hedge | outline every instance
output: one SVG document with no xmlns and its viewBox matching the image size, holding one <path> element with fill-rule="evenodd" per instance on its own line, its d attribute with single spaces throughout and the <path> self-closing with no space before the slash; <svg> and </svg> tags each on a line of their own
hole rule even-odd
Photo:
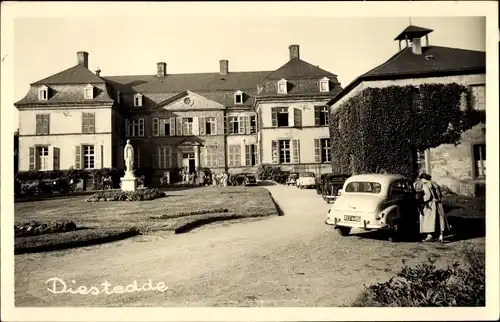
<svg viewBox="0 0 500 322">
<path fill-rule="evenodd" d="M 392 86 L 384 88 L 367 88 L 340 105 L 330 116 L 330 124 L 331 146 L 337 147 L 331 150 L 333 173 L 376 173 L 381 172 L 402 174 L 410 177 L 416 174 L 416 152 L 446 144 L 459 144 L 462 133 L 480 122 L 485 122 L 485 113 L 471 109 L 469 94 L 466 87 L 455 83 L 449 84 L 423 84 L 418 87 L 410 86 Z M 462 98 L 465 98 L 465 108 L 461 110 Z"/>
<path fill-rule="evenodd" d="M 94 202 L 117 201 L 145 201 L 157 199 L 165 196 L 165 192 L 157 189 L 139 189 L 135 191 L 101 191 L 97 192 L 90 196 L 85 200 L 88 202 Z"/>
</svg>

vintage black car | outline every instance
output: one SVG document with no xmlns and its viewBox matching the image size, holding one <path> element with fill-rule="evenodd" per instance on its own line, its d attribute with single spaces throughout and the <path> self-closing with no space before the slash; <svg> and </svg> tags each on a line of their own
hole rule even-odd
<svg viewBox="0 0 500 322">
<path fill-rule="evenodd" d="M 287 177 L 286 182 L 287 185 L 296 185 L 296 182 L 299 176 L 299 173 L 297 172 L 290 172 Z"/>
<path fill-rule="evenodd" d="M 233 186 L 242 185 L 240 186 L 256 185 L 257 183 L 256 176 L 252 173 L 241 173 L 232 175 L 231 176 L 229 180 L 229 184 Z"/>
<path fill-rule="evenodd" d="M 344 174 L 335 174 L 329 173 L 327 174 L 322 174 L 319 179 L 318 183 L 316 187 L 317 193 L 322 195 L 323 199 L 328 203 L 334 201 L 338 195 L 338 190 L 342 189 L 344 182 L 352 175 Z"/>
</svg>

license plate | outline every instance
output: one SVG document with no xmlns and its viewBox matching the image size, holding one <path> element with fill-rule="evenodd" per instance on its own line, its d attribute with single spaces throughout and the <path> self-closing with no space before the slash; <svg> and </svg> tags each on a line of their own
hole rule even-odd
<svg viewBox="0 0 500 322">
<path fill-rule="evenodd" d="M 344 218 L 345 221 L 349 221 L 360 222 L 361 218 L 360 216 L 353 216 L 345 215 Z"/>
</svg>

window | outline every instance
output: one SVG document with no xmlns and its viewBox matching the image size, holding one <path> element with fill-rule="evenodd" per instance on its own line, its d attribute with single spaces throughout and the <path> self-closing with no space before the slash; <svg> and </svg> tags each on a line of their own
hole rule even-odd
<svg viewBox="0 0 500 322">
<path fill-rule="evenodd" d="M 346 187 L 345 192 L 352 193 L 372 193 L 377 194 L 381 192 L 381 186 L 379 183 L 373 182 L 350 182 Z"/>
<path fill-rule="evenodd" d="M 288 127 L 289 125 L 289 119 L 288 108 L 286 107 L 275 107 L 277 108 L 272 108 L 272 126 L 275 127 Z"/>
<path fill-rule="evenodd" d="M 36 115 L 36 134 L 39 135 L 48 135 L 50 131 L 49 132 L 49 127 L 50 119 L 49 114 L 40 114 Z"/>
<path fill-rule="evenodd" d="M 403 195 L 407 189 L 407 187 L 403 181 L 397 181 L 392 184 L 390 194 L 391 196 L 398 195 Z"/>
<path fill-rule="evenodd" d="M 486 107 L 485 104 L 485 85 L 473 85 L 475 86 L 471 86 L 471 90 L 472 108 L 476 110 L 479 110 L 484 111 Z"/>
<path fill-rule="evenodd" d="M 143 105 L 143 96 L 140 94 L 135 94 L 134 97 L 134 106 L 139 107 Z"/>
<path fill-rule="evenodd" d="M 282 140 L 280 141 L 279 142 L 279 162 L 282 163 L 291 163 L 291 155 L 290 140 Z"/>
<path fill-rule="evenodd" d="M 243 93 L 241 91 L 237 91 L 234 95 L 234 104 L 243 104 Z"/>
<path fill-rule="evenodd" d="M 94 146 L 92 145 L 84 145 L 82 146 L 83 158 L 83 168 L 86 169 L 93 169 L 94 167 L 95 155 Z"/>
<path fill-rule="evenodd" d="M 315 152 L 315 162 L 318 163 L 330 162 L 331 160 L 331 154 L 330 139 L 328 138 L 322 138 L 320 139 L 316 139 L 314 140 Z"/>
<path fill-rule="evenodd" d="M 216 118 L 214 117 L 206 117 L 205 120 L 205 134 L 208 135 L 215 135 L 216 133 Z"/>
<path fill-rule="evenodd" d="M 320 92 L 329 92 L 329 79 L 325 77 L 326 78 L 321 79 L 319 83 L 320 87 Z"/>
<path fill-rule="evenodd" d="M 218 167 L 217 152 L 217 146 L 206 146 L 205 150 L 206 154 L 206 166 L 209 167 L 213 168 Z"/>
<path fill-rule="evenodd" d="M 257 146 L 256 144 L 252 144 L 250 145 L 245 145 L 245 162 L 246 166 L 254 166 L 258 164 L 258 153 Z"/>
<path fill-rule="evenodd" d="M 473 145 L 473 153 L 474 169 L 474 173 L 473 175 L 477 178 L 483 178 L 485 177 L 486 167 L 486 151 L 485 144 L 477 144 Z"/>
<path fill-rule="evenodd" d="M 49 170 L 49 150 L 48 146 L 40 146 L 38 147 L 37 148 L 37 170 L 41 170 L 41 171 L 45 170 Z"/>
<path fill-rule="evenodd" d="M 167 169 L 171 167 L 171 151 L 170 147 L 166 146 L 159 146 L 157 155 L 158 161 L 158 168 L 161 169 Z"/>
<path fill-rule="evenodd" d="M 174 136 L 175 134 L 175 119 L 176 118 L 172 117 L 167 119 L 163 119 L 153 118 L 152 121 L 152 135 L 155 136 Z"/>
<path fill-rule="evenodd" d="M 328 106 L 315 106 L 315 126 L 327 126 L 329 123 L 329 111 Z"/>
<path fill-rule="evenodd" d="M 231 116 L 227 117 L 227 126 L 226 130 L 227 134 L 255 134 L 257 131 L 256 116 L 243 115 L 241 116 Z"/>
<path fill-rule="evenodd" d="M 129 120 L 126 121 L 127 125 L 126 130 L 127 131 L 126 135 L 130 137 L 144 136 L 144 118 L 139 118 L 141 119 Z"/>
<path fill-rule="evenodd" d="M 425 151 L 416 150 L 416 164 L 417 168 L 415 172 L 420 173 L 420 171 L 427 171 L 425 170 L 426 168 Z"/>
<path fill-rule="evenodd" d="M 95 113 L 82 113 L 82 133 L 95 133 Z"/>
<path fill-rule="evenodd" d="M 84 89 L 84 99 L 88 100 L 89 99 L 93 99 L 94 97 L 93 93 L 94 91 L 94 87 L 91 85 L 87 85 Z"/>
<path fill-rule="evenodd" d="M 183 135 L 193 135 L 193 118 L 191 117 L 187 117 L 189 118 L 182 118 L 182 127 Z"/>
<path fill-rule="evenodd" d="M 295 139 L 289 140 L 272 140 L 272 163 L 275 164 L 281 163 L 288 164 L 292 163 L 297 164 L 299 163 L 299 140 Z"/>
<path fill-rule="evenodd" d="M 241 166 L 241 146 L 237 145 L 230 145 L 228 148 L 228 165 L 231 167 L 236 167 Z"/>
<path fill-rule="evenodd" d="M 234 117 L 229 117 L 229 123 L 228 121 L 229 127 L 229 134 L 238 134 L 239 132 L 239 118 L 236 116 L 232 116 Z"/>
<path fill-rule="evenodd" d="M 250 134 L 254 134 L 257 133 L 257 118 L 254 114 L 254 116 L 250 116 Z"/>
<path fill-rule="evenodd" d="M 39 100 L 48 100 L 48 87 L 44 86 L 41 86 L 39 89 L 38 93 L 39 97 Z"/>
<path fill-rule="evenodd" d="M 278 88 L 278 94 L 286 94 L 287 92 L 287 81 L 283 78 L 277 82 Z"/>
</svg>

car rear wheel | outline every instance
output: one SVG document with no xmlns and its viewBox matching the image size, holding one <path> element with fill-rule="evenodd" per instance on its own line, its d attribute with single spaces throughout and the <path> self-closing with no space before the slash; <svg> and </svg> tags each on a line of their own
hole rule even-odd
<svg viewBox="0 0 500 322">
<path fill-rule="evenodd" d="M 336 230 L 339 235 L 344 236 L 348 236 L 350 234 L 351 228 L 349 227 L 337 227 Z"/>
</svg>

